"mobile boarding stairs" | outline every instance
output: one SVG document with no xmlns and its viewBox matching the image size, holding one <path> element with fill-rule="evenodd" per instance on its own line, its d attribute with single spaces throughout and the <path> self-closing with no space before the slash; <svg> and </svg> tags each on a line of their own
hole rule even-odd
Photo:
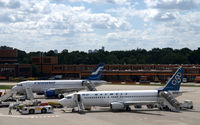
<svg viewBox="0 0 200 125">
<path fill-rule="evenodd" d="M 160 106 L 160 110 L 168 110 L 176 112 L 179 112 L 180 110 L 180 104 L 170 92 L 166 91 L 161 91 L 159 94 L 159 100 Z"/>
</svg>

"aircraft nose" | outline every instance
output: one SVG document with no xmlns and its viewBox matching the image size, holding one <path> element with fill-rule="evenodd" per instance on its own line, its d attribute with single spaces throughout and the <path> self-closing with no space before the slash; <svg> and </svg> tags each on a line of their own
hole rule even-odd
<svg viewBox="0 0 200 125">
<path fill-rule="evenodd" d="M 58 101 L 61 105 L 65 107 L 67 104 L 67 99 L 64 98 Z"/>
<path fill-rule="evenodd" d="M 11 88 L 13 89 L 11 90 L 18 91 L 19 88 L 16 86 L 15 86 Z"/>
</svg>

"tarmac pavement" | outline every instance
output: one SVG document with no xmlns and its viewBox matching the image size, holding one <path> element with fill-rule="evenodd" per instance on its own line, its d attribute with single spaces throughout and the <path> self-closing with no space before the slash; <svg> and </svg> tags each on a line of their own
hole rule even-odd
<svg viewBox="0 0 200 125">
<path fill-rule="evenodd" d="M 139 125 L 192 125 L 198 125 L 200 122 L 200 87 L 181 87 L 181 90 L 186 91 L 190 91 L 177 98 L 181 102 L 187 99 L 192 100 L 194 105 L 194 110 L 187 110 L 179 112 L 180 113 L 165 111 L 161 111 L 157 109 L 147 109 L 145 106 L 141 109 L 135 109 L 133 106 L 131 112 L 111 112 L 109 108 L 93 107 L 92 110 L 82 114 L 76 113 L 72 113 L 69 109 L 65 112 L 61 111 L 61 109 L 55 109 L 53 114 L 42 114 L 26 115 L 22 115 L 17 112 L 13 110 L 12 115 L 8 115 L 8 108 L 0 108 L 0 125 L 11 125 L 15 124 L 20 125 L 35 125 L 39 124 L 52 125 L 79 125 L 128 125 L 132 124 Z M 142 86 L 136 85 L 138 86 L 132 85 L 103 85 L 96 88 L 99 90 L 149 90 L 158 88 L 158 86 Z M 46 99 L 43 101 L 47 101 Z"/>
</svg>

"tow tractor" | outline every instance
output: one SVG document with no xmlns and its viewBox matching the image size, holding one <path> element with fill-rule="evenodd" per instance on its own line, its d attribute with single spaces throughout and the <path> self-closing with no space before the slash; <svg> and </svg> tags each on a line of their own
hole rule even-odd
<svg viewBox="0 0 200 125">
<path fill-rule="evenodd" d="M 24 106 L 19 109 L 19 112 L 22 114 L 40 114 L 43 113 L 41 114 L 48 113 L 53 113 L 53 107 L 49 105 L 45 105 L 47 106 Z"/>
<path fill-rule="evenodd" d="M 0 101 L 0 107 L 8 107 L 9 105 L 9 103 L 8 102 L 4 102 Z"/>
</svg>

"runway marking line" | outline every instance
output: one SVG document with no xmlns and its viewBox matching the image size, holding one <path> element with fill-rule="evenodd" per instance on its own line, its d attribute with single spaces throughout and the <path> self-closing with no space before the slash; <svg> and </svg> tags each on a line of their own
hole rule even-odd
<svg viewBox="0 0 200 125">
<path fill-rule="evenodd" d="M 46 118 L 55 118 L 59 117 L 59 115 L 55 115 L 41 116 L 32 116 L 18 115 L 8 115 L 0 114 L 0 117 L 4 117 L 17 118 L 28 118 L 33 119 Z"/>
</svg>

